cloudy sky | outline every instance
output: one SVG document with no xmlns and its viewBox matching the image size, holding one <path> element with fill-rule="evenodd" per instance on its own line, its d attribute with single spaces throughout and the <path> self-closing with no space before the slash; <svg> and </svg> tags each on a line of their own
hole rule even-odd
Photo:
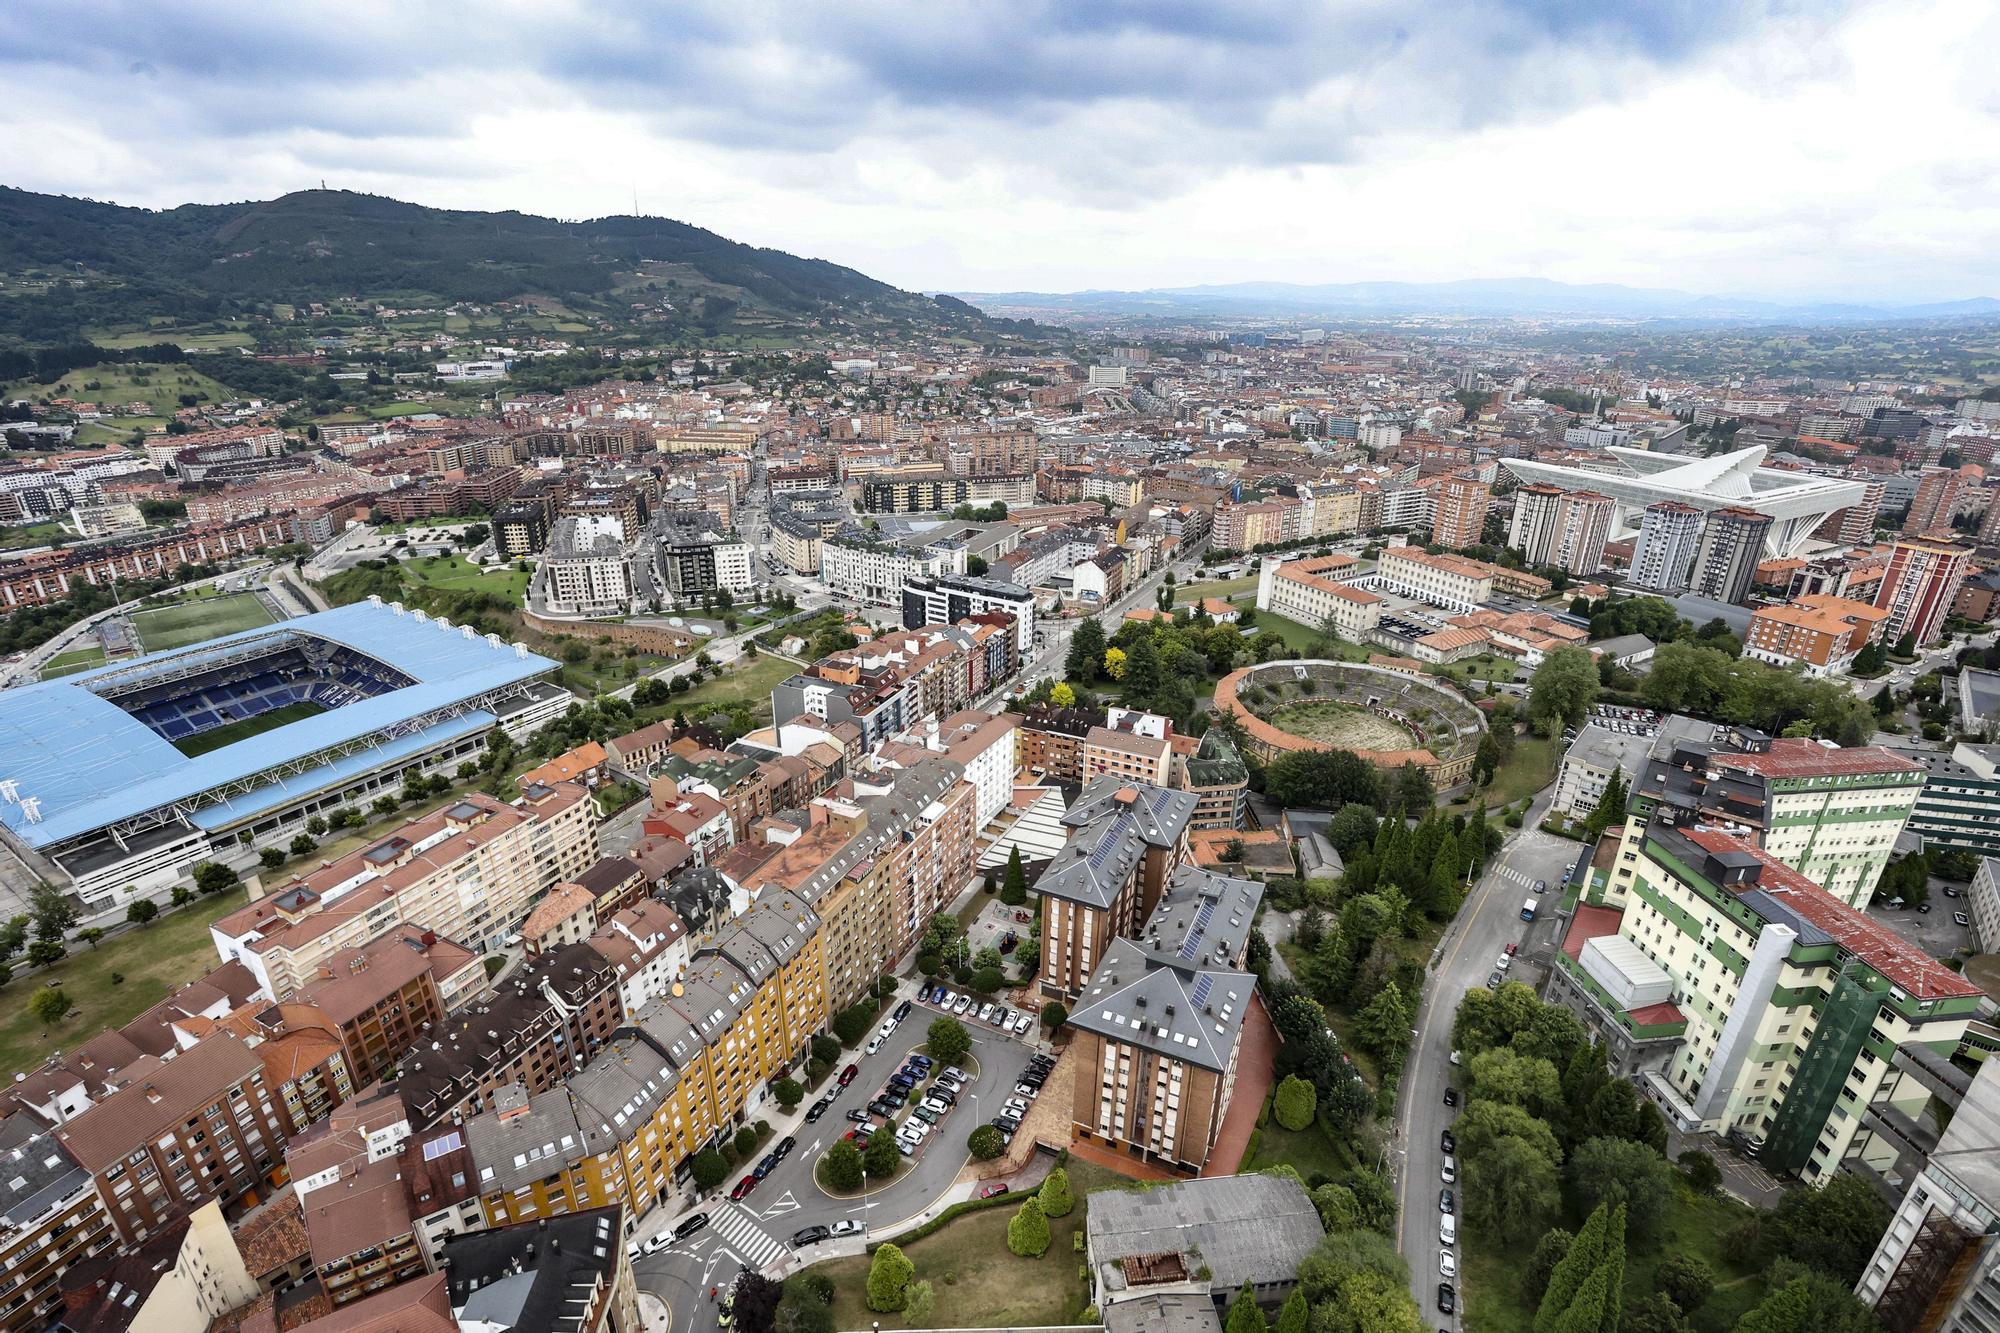
<svg viewBox="0 0 2000 1333">
<path fill-rule="evenodd" d="M 851 0 L 845 4 L 618 0 L 344 3 L 7 0 L 0 26 L 0 183 L 155 207 L 267 197 L 320 183 L 437 205 L 586 217 L 639 209 L 705 226 L 737 239 L 844 262 L 908 288 L 1064 290 L 1262 280 L 1322 282 L 1528 276 L 1766 296 L 1915 301 L 2000 293 L 2000 1 L 1626 0 L 1083 0 Z"/>
</svg>

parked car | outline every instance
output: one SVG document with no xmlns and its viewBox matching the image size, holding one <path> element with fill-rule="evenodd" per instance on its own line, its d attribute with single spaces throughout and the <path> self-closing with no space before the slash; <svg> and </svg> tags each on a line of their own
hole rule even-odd
<svg viewBox="0 0 2000 1333">
<path fill-rule="evenodd" d="M 837 1237 L 854 1234 L 860 1234 L 865 1228 L 861 1221 L 850 1219 L 833 1222 L 828 1229 L 831 1237 Z"/>
<path fill-rule="evenodd" d="M 878 1029 L 878 1036 L 885 1039 L 894 1032 L 898 1024 L 898 1018 L 893 1015 L 889 1018 L 885 1019 Z"/>
<path fill-rule="evenodd" d="M 899 1022 L 908 1016 L 913 1007 L 912 1001 L 906 999 L 900 1002 L 893 1012 L 893 1018 Z"/>
<path fill-rule="evenodd" d="M 969 1082 L 971 1076 L 957 1066 L 948 1066 L 943 1072 L 941 1077 L 955 1081 L 961 1084 Z"/>
<path fill-rule="evenodd" d="M 1448 1155 L 1455 1153 L 1455 1137 L 1450 1129 L 1441 1131 L 1440 1142 L 1441 1151 Z"/>
<path fill-rule="evenodd" d="M 853 1122 L 863 1124 L 869 1123 L 871 1119 L 871 1109 L 855 1108 L 848 1110 L 845 1114 L 845 1118 Z"/>
<path fill-rule="evenodd" d="M 675 1239 L 683 1239 L 705 1228 L 709 1222 L 709 1214 L 705 1212 L 697 1212 L 684 1219 L 675 1227 L 673 1234 Z"/>
<path fill-rule="evenodd" d="M 858 1064 L 851 1063 L 840 1072 L 837 1080 L 840 1087 L 844 1088 L 851 1084 L 858 1074 Z"/>
<path fill-rule="evenodd" d="M 990 1002 L 983 1004 L 978 1014 L 978 1020 L 984 1022 L 989 1021 L 994 1010 L 995 1006 Z"/>
<path fill-rule="evenodd" d="M 1449 1315 L 1455 1312 L 1455 1290 L 1450 1282 L 1440 1282 L 1437 1291 L 1437 1304 L 1440 1312 Z"/>
<path fill-rule="evenodd" d="M 882 1036 L 878 1035 L 870 1040 L 865 1049 L 865 1054 L 871 1056 L 877 1053 L 882 1047 L 886 1039 Z"/>
<path fill-rule="evenodd" d="M 920 1104 L 912 1110 L 911 1115 L 926 1125 L 935 1126 L 938 1120 L 942 1118 L 942 1112 L 925 1104 Z"/>
<path fill-rule="evenodd" d="M 1970 927 L 1970 921 L 1967 913 L 1961 911 L 1953 913 L 1953 919 L 1954 923 L 1962 927 Z"/>
<path fill-rule="evenodd" d="M 1458 1104 L 1458 1093 L 1455 1088 L 1448 1086 L 1444 1089 L 1443 1098 L 1444 1105 L 1455 1108 Z"/>
<path fill-rule="evenodd" d="M 1004 1006 L 999 1006 L 994 1011 L 989 1021 L 993 1026 L 1003 1029 L 1007 1028 L 1011 1022 L 1011 1012 Z"/>
<path fill-rule="evenodd" d="M 1493 989 L 1497 989 L 1504 979 L 1503 974 L 1500 970 L 1496 969 L 1490 973 L 1485 985 L 1489 990 Z"/>
<path fill-rule="evenodd" d="M 918 1053 L 913 1053 L 907 1060 L 906 1064 L 928 1071 L 935 1063 L 931 1056 Z"/>
<path fill-rule="evenodd" d="M 1037 1095 L 1040 1089 L 1040 1085 L 1023 1082 L 1016 1085 L 1014 1091 L 1020 1097 L 1031 1100 Z"/>
<path fill-rule="evenodd" d="M 1505 946 L 1505 953 L 1510 957 L 1516 954 L 1519 947 L 1518 942 L 1509 941 Z"/>
<path fill-rule="evenodd" d="M 964 1015 L 971 1006 L 972 998 L 969 994 L 960 994 L 952 1006 L 952 1012 L 956 1015 Z"/>
<path fill-rule="evenodd" d="M 1456 1276 L 1457 1266 L 1455 1255 L 1452 1251 L 1441 1249 L 1439 1253 L 1439 1270 L 1442 1277 L 1451 1278 Z"/>
<path fill-rule="evenodd" d="M 979 1197 L 983 1199 L 996 1197 L 1010 1192 L 1010 1186 L 1005 1183 L 995 1183 L 984 1186 L 979 1192 Z"/>
<path fill-rule="evenodd" d="M 812 1225 L 804 1228 L 794 1234 L 791 1241 L 794 1248 L 801 1248 L 827 1240 L 831 1235 L 829 1228 L 823 1225 Z"/>
<path fill-rule="evenodd" d="M 1015 1097 L 1007 1100 L 1003 1105 L 1003 1113 L 1010 1113 L 1024 1117 L 1028 1109 L 1028 1103 L 1024 1098 Z"/>
<path fill-rule="evenodd" d="M 895 1110 L 899 1109 L 899 1105 L 886 1097 L 879 1097 L 869 1103 L 866 1109 L 876 1115 L 886 1117 L 892 1115 Z"/>
<path fill-rule="evenodd" d="M 1011 1030 L 1014 1035 L 1025 1035 L 1029 1030 L 1033 1021 L 1031 1015 L 1026 1012 L 1021 1012 L 1015 1016 L 1011 1025 Z"/>
<path fill-rule="evenodd" d="M 747 1174 L 737 1182 L 730 1195 L 731 1201 L 739 1201 L 748 1195 L 754 1188 L 758 1179 L 755 1174 Z"/>
<path fill-rule="evenodd" d="M 753 1168 L 752 1175 L 759 1180 L 765 1178 L 778 1165 L 779 1159 L 775 1153 L 767 1153 Z"/>
<path fill-rule="evenodd" d="M 1455 1214 L 1455 1199 L 1453 1191 L 1447 1187 L 1440 1190 L 1439 1201 L 1440 1212 L 1444 1214 Z"/>
<path fill-rule="evenodd" d="M 928 1107 L 941 1115 L 949 1112 L 955 1105 L 955 1099 L 947 1096 L 926 1096 L 919 1106 Z"/>
<path fill-rule="evenodd" d="M 779 1140 L 772 1150 L 772 1156 L 779 1161 L 783 1160 L 796 1148 L 796 1140 L 793 1136 L 787 1135 Z"/>
<path fill-rule="evenodd" d="M 829 1096 L 815 1101 L 805 1114 L 805 1123 L 816 1123 L 831 1107 L 833 1099 Z"/>
<path fill-rule="evenodd" d="M 1496 971 L 1502 973 L 1506 972 L 1511 966 L 1512 958 L 1510 953 L 1503 953 L 1496 961 Z"/>
<path fill-rule="evenodd" d="M 1456 1166 L 1454 1156 L 1446 1155 L 1443 1160 L 1441 1168 L 1441 1181 L 1446 1184 L 1454 1183 L 1456 1178 Z"/>
</svg>

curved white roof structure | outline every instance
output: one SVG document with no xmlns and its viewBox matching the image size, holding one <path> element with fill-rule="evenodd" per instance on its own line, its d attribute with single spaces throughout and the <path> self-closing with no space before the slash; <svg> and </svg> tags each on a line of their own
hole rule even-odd
<svg viewBox="0 0 2000 1333">
<path fill-rule="evenodd" d="M 1776 559 L 1795 555 L 1825 516 L 1863 501 L 1867 490 L 1864 483 L 1761 467 L 1767 451 L 1758 446 L 1716 456 L 1691 458 L 1628 448 L 1612 448 L 1605 451 L 1625 469 L 1622 473 L 1525 460 L 1501 459 L 1502 466 L 1523 483 L 1554 485 L 1567 492 L 1592 491 L 1609 496 L 1620 506 L 1614 536 L 1637 531 L 1640 515 L 1647 506 L 1665 500 L 1677 500 L 1707 511 L 1733 507 L 1769 514 L 1775 521 L 1766 534 L 1765 555 Z"/>
</svg>

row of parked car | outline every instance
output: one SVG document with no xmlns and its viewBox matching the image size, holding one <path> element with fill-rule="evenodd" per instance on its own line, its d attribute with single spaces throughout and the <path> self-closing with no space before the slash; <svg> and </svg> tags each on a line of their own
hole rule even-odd
<svg viewBox="0 0 2000 1333">
<path fill-rule="evenodd" d="M 1032 1057 L 1021 1079 L 1015 1086 L 1014 1095 L 1005 1102 L 1001 1111 L 989 1122 L 1001 1131 L 1004 1137 L 1010 1140 L 1025 1118 L 1031 1102 L 1038 1095 L 1055 1063 L 1053 1057 L 1039 1053 Z"/>
<path fill-rule="evenodd" d="M 1034 1016 L 1026 1011 L 1012 1012 L 1006 1006 L 989 1001 L 980 1001 L 969 993 L 955 993 L 942 984 L 924 989 L 919 998 L 949 1014 L 962 1018 L 969 1022 L 983 1022 L 1003 1032 L 1018 1036 L 1026 1035 L 1034 1024 Z"/>
</svg>

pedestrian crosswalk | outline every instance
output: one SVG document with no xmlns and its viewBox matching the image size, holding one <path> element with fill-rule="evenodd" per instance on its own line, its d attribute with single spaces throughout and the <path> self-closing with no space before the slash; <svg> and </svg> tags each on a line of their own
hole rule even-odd
<svg viewBox="0 0 2000 1333">
<path fill-rule="evenodd" d="M 786 1247 L 766 1233 L 746 1211 L 732 1205 L 711 1212 L 710 1226 L 745 1263 L 746 1267 L 759 1270 L 786 1252 Z"/>
<path fill-rule="evenodd" d="M 1536 882 L 1535 877 L 1524 872 L 1513 866 L 1504 863 L 1496 868 L 1496 872 L 1502 877 L 1515 883 L 1524 888 L 1529 888 Z"/>
</svg>

